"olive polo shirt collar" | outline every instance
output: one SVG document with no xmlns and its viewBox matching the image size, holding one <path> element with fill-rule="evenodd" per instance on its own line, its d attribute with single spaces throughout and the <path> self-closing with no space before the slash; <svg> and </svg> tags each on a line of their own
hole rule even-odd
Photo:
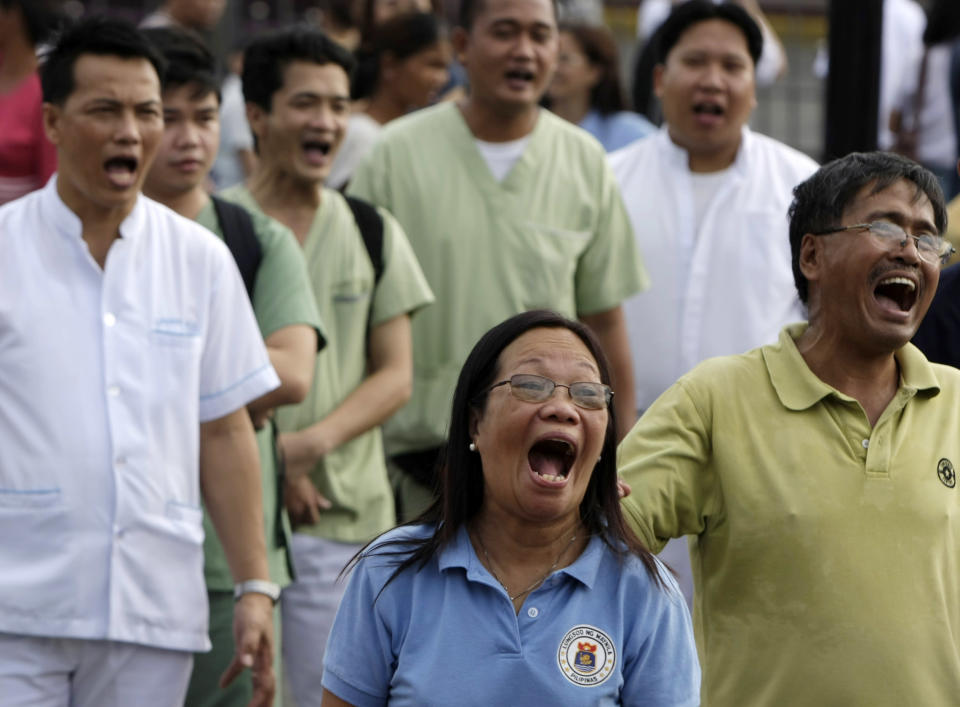
<svg viewBox="0 0 960 707">
<path fill-rule="evenodd" d="M 809 326 L 805 322 L 790 325 L 782 329 L 777 344 L 763 348 L 762 353 L 773 386 L 781 402 L 786 408 L 797 411 L 808 409 L 824 398 L 831 395 L 846 401 L 853 401 L 851 397 L 838 391 L 817 377 L 809 368 L 796 346 L 796 340 Z M 910 397 L 922 391 L 932 397 L 940 392 L 940 386 L 933 368 L 919 349 L 909 343 L 894 353 L 900 365 L 900 391 Z"/>
</svg>

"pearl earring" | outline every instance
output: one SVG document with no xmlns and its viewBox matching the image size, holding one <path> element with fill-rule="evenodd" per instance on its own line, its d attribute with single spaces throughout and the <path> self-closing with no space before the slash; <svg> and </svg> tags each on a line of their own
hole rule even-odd
<svg viewBox="0 0 960 707">
<path fill-rule="evenodd" d="M 471 452 L 476 452 L 477 448 L 475 443 L 471 441 L 468 447 Z"/>
</svg>

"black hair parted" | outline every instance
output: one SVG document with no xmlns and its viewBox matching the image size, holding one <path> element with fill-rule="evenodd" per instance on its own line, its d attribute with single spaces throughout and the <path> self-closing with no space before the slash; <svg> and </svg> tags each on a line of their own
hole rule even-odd
<svg viewBox="0 0 960 707">
<path fill-rule="evenodd" d="M 200 98 L 214 93 L 220 101 L 220 87 L 217 78 L 217 63 L 212 53 L 197 34 L 192 30 L 176 27 L 160 27 L 142 30 L 144 34 L 159 51 L 166 63 L 166 70 L 162 82 L 163 91 L 188 85 L 196 86 L 195 97 Z"/>
<path fill-rule="evenodd" d="M 457 18 L 457 26 L 458 26 L 469 32 L 472 28 L 473 24 L 476 19 L 484 10 L 484 3 L 488 0 L 460 0 Z M 559 11 L 558 0 L 549 0 L 553 10 L 555 19 L 559 18 Z"/>
<path fill-rule="evenodd" d="M 916 186 L 915 201 L 925 195 L 932 205 L 935 225 L 939 233 L 943 233 L 947 223 L 947 212 L 943 193 L 938 180 L 930 171 L 913 161 L 894 153 L 876 151 L 863 153 L 852 153 L 827 163 L 806 180 L 794 188 L 794 197 L 788 211 L 792 268 L 796 287 L 800 300 L 806 305 L 809 295 L 808 281 L 800 269 L 799 262 L 801 242 L 805 234 L 822 232 L 839 225 L 844 211 L 864 188 L 871 186 L 870 194 L 875 194 L 904 179 Z"/>
<path fill-rule="evenodd" d="M 283 87 L 284 71 L 290 63 L 300 61 L 322 65 L 332 63 L 342 68 L 350 79 L 355 67 L 355 60 L 349 51 L 318 30 L 305 26 L 297 26 L 279 30 L 252 40 L 245 50 L 242 77 L 242 87 L 245 101 L 259 106 L 270 113 L 273 95 Z"/>
<path fill-rule="evenodd" d="M 165 60 L 143 32 L 127 21 L 99 16 L 93 16 L 78 23 L 64 31 L 55 41 L 50 51 L 46 53 L 40 71 L 43 101 L 63 105 L 75 88 L 75 65 L 79 58 L 84 55 L 111 56 L 123 59 L 143 59 L 152 64 L 162 84 L 165 72 Z"/>
<path fill-rule="evenodd" d="M 655 49 L 656 62 L 660 64 L 666 63 L 667 57 L 684 32 L 697 23 L 710 20 L 723 20 L 736 26 L 744 35 L 749 53 L 755 67 L 763 49 L 763 36 L 758 24 L 744 8 L 734 2 L 724 2 L 716 4 L 710 0 L 688 0 L 675 6 L 670 14 L 658 31 L 658 39 Z"/>
<path fill-rule="evenodd" d="M 54 0 L 0 0 L 0 8 L 15 8 L 19 10 L 27 36 L 32 46 L 36 47 L 43 43 L 59 30 L 66 26 L 67 18 L 59 9 Z"/>
<path fill-rule="evenodd" d="M 424 514 L 404 525 L 431 524 L 434 528 L 433 534 L 420 540 L 405 539 L 381 543 L 370 552 L 396 556 L 397 566 L 387 583 L 409 567 L 420 569 L 438 552 L 455 538 L 460 528 L 466 525 L 480 512 L 484 499 L 484 480 L 481 456 L 469 449 L 471 420 L 474 415 L 483 415 L 490 387 L 500 375 L 500 357 L 505 348 L 525 333 L 538 328 L 569 330 L 582 341 L 595 360 L 603 383 L 611 385 L 609 366 L 598 339 L 586 325 L 549 310 L 532 310 L 515 315 L 495 326 L 483 335 L 469 354 L 461 370 L 454 393 L 448 439 L 442 450 L 438 464 L 438 498 Z M 616 417 L 614 407 L 610 404 L 601 457 L 596 465 L 580 505 L 580 519 L 589 534 L 599 536 L 618 556 L 637 555 L 657 585 L 665 586 L 661 571 L 652 555 L 627 525 L 621 510 L 616 462 Z M 369 548 L 370 543 L 354 557 L 351 565 L 360 559 Z"/>
</svg>

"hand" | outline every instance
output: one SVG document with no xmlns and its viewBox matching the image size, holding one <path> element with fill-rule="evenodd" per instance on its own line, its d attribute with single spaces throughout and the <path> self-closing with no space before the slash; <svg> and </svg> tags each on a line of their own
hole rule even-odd
<svg viewBox="0 0 960 707">
<path fill-rule="evenodd" d="M 296 479 L 307 476 L 320 459 L 325 455 L 327 449 L 318 449 L 317 436 L 313 430 L 302 430 L 298 432 L 280 433 L 278 441 L 284 456 L 287 479 Z"/>
<path fill-rule="evenodd" d="M 245 669 L 250 668 L 252 672 L 253 694 L 249 707 L 271 707 L 276 687 L 273 666 L 273 604 L 270 598 L 262 594 L 249 593 L 242 596 L 235 604 L 233 627 L 235 647 L 235 656 L 221 677 L 220 688 L 226 687 Z"/>
<path fill-rule="evenodd" d="M 315 525 L 320 520 L 320 511 L 327 510 L 332 506 L 331 502 L 318 491 L 309 477 L 304 475 L 294 478 L 287 478 L 284 487 L 284 504 L 288 512 L 293 527 L 305 524 Z"/>
<path fill-rule="evenodd" d="M 632 491 L 631 487 L 622 478 L 618 476 L 617 478 L 618 490 L 619 498 L 622 499 L 630 495 Z"/>
</svg>

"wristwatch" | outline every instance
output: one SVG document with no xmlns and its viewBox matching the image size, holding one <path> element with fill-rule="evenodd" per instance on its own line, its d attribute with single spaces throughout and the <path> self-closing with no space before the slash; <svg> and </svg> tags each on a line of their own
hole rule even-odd
<svg viewBox="0 0 960 707">
<path fill-rule="evenodd" d="M 234 590 L 234 599 L 238 600 L 244 595 L 250 593 L 256 593 L 265 595 L 271 599 L 274 605 L 280 597 L 281 589 L 279 585 L 273 582 L 257 579 L 249 579 L 236 584 Z"/>
</svg>

